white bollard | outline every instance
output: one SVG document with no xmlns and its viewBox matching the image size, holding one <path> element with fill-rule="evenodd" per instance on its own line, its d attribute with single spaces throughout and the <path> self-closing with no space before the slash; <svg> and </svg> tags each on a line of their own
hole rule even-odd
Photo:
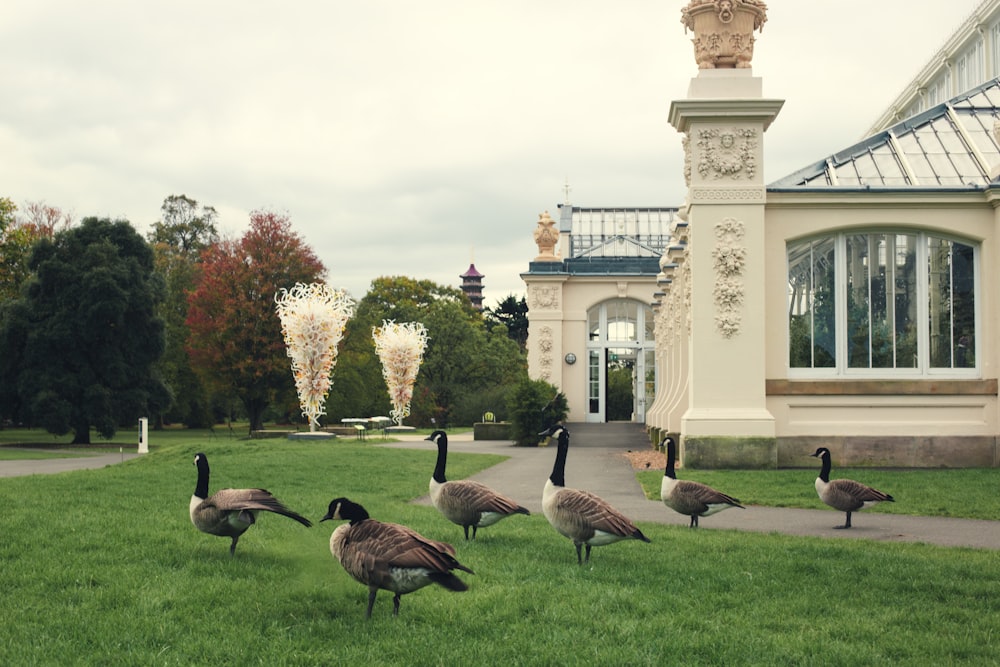
<svg viewBox="0 0 1000 667">
<path fill-rule="evenodd" d="M 139 418 L 139 432 L 138 453 L 143 454 L 148 453 L 148 418 Z"/>
</svg>

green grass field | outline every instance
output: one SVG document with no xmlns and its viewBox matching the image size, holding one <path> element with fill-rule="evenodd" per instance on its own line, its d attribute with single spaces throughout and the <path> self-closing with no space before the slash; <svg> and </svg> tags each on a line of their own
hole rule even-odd
<svg viewBox="0 0 1000 667">
<path fill-rule="evenodd" d="M 878 504 L 864 512 L 995 520 L 1000 518 L 1000 469 L 928 469 L 886 470 L 867 468 L 833 468 L 831 479 L 850 478 L 877 488 L 893 496 L 897 502 Z M 805 509 L 827 509 L 813 489 L 819 469 L 818 462 L 815 469 L 771 470 L 763 471 L 723 470 L 678 470 L 678 478 L 699 481 L 740 500 L 742 504 Z M 663 471 L 641 471 L 636 474 L 648 499 L 659 500 Z"/>
<path fill-rule="evenodd" d="M 345 664 L 388 665 L 955 664 L 1000 665 L 1000 555 L 993 551 L 849 540 L 831 540 L 642 524 L 652 544 L 629 542 L 596 548 L 589 567 L 577 567 L 571 543 L 550 528 L 543 516 L 514 517 L 482 531 L 477 542 L 463 542 L 460 529 L 411 499 L 426 493 L 434 452 L 373 447 L 346 439 L 320 444 L 280 440 L 246 441 L 189 434 L 142 457 L 106 469 L 0 480 L 0 564 L 0 665 L 322 665 Z M 207 451 L 212 467 L 212 488 L 264 486 L 295 510 L 317 521 L 333 497 L 344 495 L 364 504 L 376 519 L 405 523 L 429 537 L 455 543 L 459 559 L 477 573 L 463 576 L 471 590 L 460 594 L 429 587 L 403 597 L 399 618 L 391 617 L 391 594 L 381 592 L 371 620 L 364 620 L 367 591 L 334 562 L 328 550 L 332 521 L 308 529 L 281 516 L 265 515 L 241 540 L 234 559 L 228 555 L 229 540 L 199 533 L 188 521 L 188 503 L 197 475 L 191 459 L 196 451 Z M 457 480 L 501 459 L 495 456 L 451 453 L 448 474 Z M 880 484 L 895 494 L 900 472 L 881 471 Z M 815 471 L 780 471 L 805 475 L 809 484 Z M 776 488 L 791 482 L 775 475 Z M 736 487 L 738 477 L 719 472 Z"/>
</svg>

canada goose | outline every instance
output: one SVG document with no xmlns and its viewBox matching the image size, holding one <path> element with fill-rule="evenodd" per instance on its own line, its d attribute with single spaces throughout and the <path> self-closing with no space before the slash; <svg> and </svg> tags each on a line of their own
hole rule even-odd
<svg viewBox="0 0 1000 667">
<path fill-rule="evenodd" d="M 820 446 L 812 456 L 821 458 L 822 467 L 819 475 L 815 481 L 815 487 L 820 499 L 826 504 L 838 510 L 846 512 L 846 523 L 842 526 L 834 526 L 839 529 L 851 528 L 851 512 L 859 511 L 876 503 L 885 501 L 894 502 L 893 497 L 878 490 L 852 480 L 844 479 L 830 480 L 831 460 L 830 450 Z"/>
<path fill-rule="evenodd" d="M 435 508 L 448 520 L 463 527 L 466 541 L 469 539 L 469 528 L 472 527 L 472 540 L 476 537 L 478 527 L 490 526 L 513 514 L 530 515 L 529 510 L 517 504 L 514 500 L 499 493 L 482 483 L 470 480 L 446 481 L 445 474 L 448 446 L 447 434 L 442 430 L 436 430 L 425 439 L 437 443 L 438 453 L 435 469 L 429 483 L 430 497 Z"/>
<path fill-rule="evenodd" d="M 627 539 L 638 539 L 644 542 L 651 542 L 633 522 L 600 497 L 590 492 L 565 487 L 565 467 L 569 444 L 569 432 L 560 424 L 556 424 L 538 435 L 557 437 L 557 453 L 552 473 L 544 486 L 542 502 L 544 514 L 555 530 L 573 541 L 578 558 L 578 564 L 589 563 L 591 548 Z M 586 561 L 581 560 L 581 548 L 586 545 Z"/>
<path fill-rule="evenodd" d="M 256 522 L 257 511 L 268 511 L 292 518 L 307 527 L 312 525 L 310 520 L 288 509 L 265 489 L 221 489 L 208 498 L 209 477 L 210 473 L 207 458 L 203 452 L 195 455 L 194 462 L 198 469 L 198 478 L 195 490 L 190 502 L 190 518 L 195 527 L 206 533 L 231 538 L 230 554 L 234 555 L 239 537 Z"/>
<path fill-rule="evenodd" d="M 664 476 L 661 483 L 661 499 L 666 506 L 681 514 L 690 516 L 689 528 L 697 528 L 699 524 L 699 517 L 706 517 L 731 507 L 743 508 L 739 501 L 704 484 L 694 481 L 678 481 L 675 474 L 676 444 L 672 437 L 666 436 L 662 442 L 666 448 L 666 464 Z"/>
<path fill-rule="evenodd" d="M 330 502 L 327 513 L 321 520 L 349 520 L 348 524 L 339 525 L 330 536 L 330 551 L 352 577 L 369 588 L 366 618 L 370 618 L 378 589 L 393 591 L 393 616 L 398 615 L 401 596 L 419 589 L 432 583 L 436 583 L 452 591 L 466 591 L 468 586 L 451 571 L 457 569 L 473 574 L 472 570 L 459 563 L 455 557 L 455 549 L 449 544 L 428 539 L 409 528 L 398 524 L 380 522 L 370 518 L 364 507 L 341 496 Z"/>
</svg>

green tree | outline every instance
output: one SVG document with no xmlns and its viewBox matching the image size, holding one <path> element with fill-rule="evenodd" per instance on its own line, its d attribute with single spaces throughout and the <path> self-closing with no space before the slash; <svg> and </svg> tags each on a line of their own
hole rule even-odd
<svg viewBox="0 0 1000 667">
<path fill-rule="evenodd" d="M 508 404 L 509 420 L 511 424 L 510 436 L 517 446 L 536 446 L 542 440 L 538 434 L 554 424 L 563 421 L 568 413 L 568 404 L 564 395 L 553 385 L 544 380 L 531 380 L 526 378 L 512 388 L 508 396 Z"/>
<path fill-rule="evenodd" d="M 502 325 L 506 328 L 507 335 L 519 345 L 522 350 L 526 348 L 528 333 L 528 307 L 524 297 L 518 299 L 511 293 L 498 303 L 495 308 L 485 308 L 484 315 L 487 327 L 491 332 L 495 326 Z"/>
<path fill-rule="evenodd" d="M 606 417 L 608 421 L 614 421 L 631 420 L 634 406 L 633 368 L 631 366 L 611 365 L 607 370 Z"/>
<path fill-rule="evenodd" d="M 3 197 L 0 201 L 0 303 L 15 298 L 20 286 L 27 274 L 27 258 L 30 241 L 15 227 L 17 206 L 9 198 Z"/>
<path fill-rule="evenodd" d="M 219 239 L 216 224 L 218 217 L 217 211 L 212 206 L 203 206 L 199 209 L 197 201 L 184 195 L 172 195 L 165 198 L 161 206 L 162 220 L 154 222 L 148 235 L 149 242 L 155 245 L 161 244 L 184 256 L 196 255 Z"/>
<path fill-rule="evenodd" d="M 459 289 L 440 285 L 430 281 L 397 276 L 377 278 L 357 306 L 354 317 L 347 325 L 327 409 L 332 418 L 383 415 L 389 411 L 388 395 L 371 337 L 372 326 L 380 326 L 384 320 L 421 322 L 428 330 L 428 344 L 416 383 L 409 422 L 421 426 L 467 423 L 477 420 L 486 409 L 498 410 L 508 386 L 526 376 L 526 361 L 515 343 L 508 339 L 503 326 L 488 334 L 481 315 Z"/>
<path fill-rule="evenodd" d="M 68 229 L 72 222 L 72 217 L 57 207 L 48 205 L 43 202 L 27 202 L 23 215 L 17 214 L 18 208 L 9 198 L 0 198 L 0 302 L 16 298 L 30 275 L 29 260 L 32 248 L 35 242 L 42 238 L 52 238 L 57 231 Z"/>
<path fill-rule="evenodd" d="M 15 219 L 15 215 L 17 208 L 13 201 L 6 197 L 0 197 L 0 234 L 2 234 L 8 227 L 14 223 Z"/>
<path fill-rule="evenodd" d="M 165 324 L 166 349 L 157 367 L 174 397 L 168 412 L 154 417 L 154 427 L 161 428 L 164 419 L 181 422 L 192 428 L 203 428 L 212 424 L 208 390 L 193 369 L 186 346 L 190 332 L 186 322 L 188 311 L 188 294 L 194 289 L 200 269 L 201 253 L 218 240 L 216 209 L 208 206 L 198 207 L 198 202 L 183 195 L 173 195 L 166 198 L 161 206 L 162 220 L 155 222 L 147 236 L 153 248 L 156 268 L 163 278 L 166 288 L 165 298 L 161 305 L 160 314 Z"/>
<path fill-rule="evenodd" d="M 315 254 L 292 229 L 288 216 L 264 211 L 253 211 L 250 216 L 250 227 L 240 240 L 222 240 L 205 250 L 196 286 L 189 296 L 186 324 L 189 328 L 188 350 L 195 368 L 208 385 L 237 397 L 245 407 L 251 431 L 262 429 L 265 409 L 277 400 L 296 405 L 292 376 L 274 300 L 278 290 L 292 288 L 297 282 L 310 283 L 322 280 L 327 271 Z"/>
<path fill-rule="evenodd" d="M 1 384 L 11 388 L 0 396 L 6 411 L 58 435 L 73 430 L 75 444 L 89 444 L 91 426 L 103 437 L 113 437 L 119 424 L 132 422 L 170 400 L 165 387 L 153 372 L 153 364 L 164 351 L 163 324 L 155 313 L 163 288 L 153 269 L 152 250 L 126 220 L 85 218 L 80 226 L 56 234 L 53 239 L 41 239 L 33 250 L 28 267 L 34 275 L 22 296 L 5 309 L 0 327 Z"/>
</svg>

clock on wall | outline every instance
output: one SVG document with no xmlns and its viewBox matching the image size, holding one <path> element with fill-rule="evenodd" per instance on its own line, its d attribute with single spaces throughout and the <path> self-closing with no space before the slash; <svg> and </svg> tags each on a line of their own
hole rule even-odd
<svg viewBox="0 0 1000 667">
<path fill-rule="evenodd" d="M 571 365 L 575 363 L 577 359 L 575 354 L 571 353 L 567 353 L 569 354 L 566 354 L 564 359 L 567 364 Z"/>
</svg>

